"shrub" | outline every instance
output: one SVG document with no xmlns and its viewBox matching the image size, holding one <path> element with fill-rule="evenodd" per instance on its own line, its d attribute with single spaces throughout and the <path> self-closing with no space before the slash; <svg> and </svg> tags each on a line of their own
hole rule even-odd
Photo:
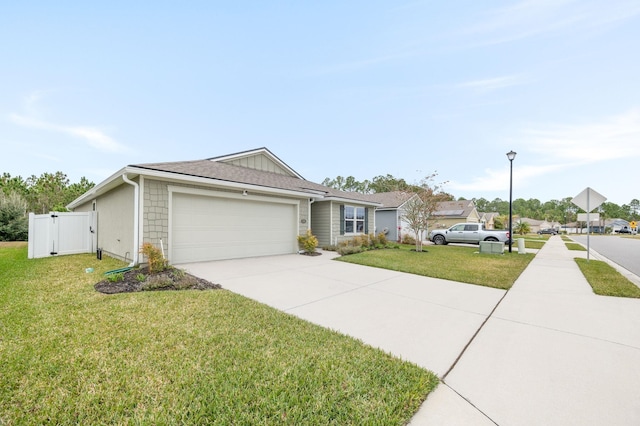
<svg viewBox="0 0 640 426">
<path fill-rule="evenodd" d="M 146 256 L 150 273 L 155 273 L 164 271 L 168 265 L 166 260 L 163 256 L 161 251 L 156 247 L 150 243 L 147 242 L 142 245 L 140 252 Z"/>
<path fill-rule="evenodd" d="M 171 274 L 174 279 L 179 281 L 186 277 L 186 272 L 185 270 L 172 267 L 171 268 Z"/>
<path fill-rule="evenodd" d="M 136 275 L 136 278 L 138 282 L 144 282 L 146 279 L 146 275 L 142 273 L 140 273 Z"/>
<path fill-rule="evenodd" d="M 388 241 L 386 235 L 382 232 L 377 235 L 377 244 L 384 246 L 386 246 L 388 245 Z"/>
<path fill-rule="evenodd" d="M 312 233 L 310 229 L 308 229 L 305 235 L 300 235 L 297 237 L 299 246 L 304 252 L 309 253 L 314 253 L 318 245 L 318 241 L 316 237 Z"/>
<path fill-rule="evenodd" d="M 151 276 L 150 275 L 141 288 L 144 291 L 158 290 L 167 289 L 172 289 L 174 285 L 174 281 L 168 276 L 164 274 Z"/>
<path fill-rule="evenodd" d="M 338 250 L 338 246 L 334 245 L 329 245 L 325 246 L 321 246 L 322 250 L 327 251 L 336 251 Z"/>
<path fill-rule="evenodd" d="M 26 215 L 27 204 L 20 194 L 11 191 L 7 196 L 0 189 L 0 241 L 26 241 L 28 238 L 28 218 Z"/>
<path fill-rule="evenodd" d="M 341 255 L 347 255 L 360 253 L 364 251 L 363 247 L 357 246 L 352 246 L 346 245 L 339 248 L 338 248 L 337 252 Z"/>
<path fill-rule="evenodd" d="M 110 282 L 117 282 L 124 281 L 124 273 L 122 272 L 118 273 L 114 273 L 107 276 L 107 280 Z"/>
<path fill-rule="evenodd" d="M 415 245 L 416 241 L 415 238 L 407 234 L 403 234 L 401 240 L 401 242 L 402 244 Z"/>
</svg>

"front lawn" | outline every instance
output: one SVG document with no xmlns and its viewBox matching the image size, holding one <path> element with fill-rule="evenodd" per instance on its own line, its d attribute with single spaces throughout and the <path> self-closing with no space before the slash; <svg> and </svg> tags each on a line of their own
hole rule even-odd
<svg viewBox="0 0 640 426">
<path fill-rule="evenodd" d="M 406 424 L 438 381 L 434 374 L 340 334 L 314 325 L 225 290 L 144 292 L 107 295 L 96 292 L 92 285 L 101 280 L 105 271 L 122 267 L 122 263 L 106 257 L 100 262 L 92 255 L 78 255 L 32 260 L 26 260 L 26 246 L 0 249 L 0 424 L 307 424 Z M 94 268 L 94 273 L 86 273 L 85 268 Z"/>
<path fill-rule="evenodd" d="M 503 289 L 509 289 L 534 257 L 534 254 L 518 254 L 516 250 L 511 253 L 497 254 L 478 254 L 478 246 L 470 246 L 466 247 L 450 245 L 445 246 L 429 245 L 424 247 L 426 252 L 413 252 L 414 246 L 403 245 L 398 249 L 391 249 L 373 250 L 337 258 L 341 261 L 405 272 L 431 277 Z"/>
<path fill-rule="evenodd" d="M 635 285 L 622 275 L 615 269 L 605 262 L 596 260 L 590 260 L 579 258 L 574 258 L 583 274 L 593 289 L 594 293 L 599 295 L 623 297 L 640 298 L 640 288 Z"/>
</svg>

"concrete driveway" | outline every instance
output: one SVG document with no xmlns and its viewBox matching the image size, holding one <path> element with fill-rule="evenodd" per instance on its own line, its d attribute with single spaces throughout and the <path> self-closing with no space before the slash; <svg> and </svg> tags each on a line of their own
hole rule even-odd
<svg viewBox="0 0 640 426">
<path fill-rule="evenodd" d="M 437 279 L 334 261 L 335 253 L 326 251 L 320 256 L 289 255 L 180 265 L 193 274 L 219 284 L 224 288 L 325 327 L 337 330 L 430 370 L 442 377 L 451 367 L 466 345 L 505 293 L 501 290 Z"/>
</svg>

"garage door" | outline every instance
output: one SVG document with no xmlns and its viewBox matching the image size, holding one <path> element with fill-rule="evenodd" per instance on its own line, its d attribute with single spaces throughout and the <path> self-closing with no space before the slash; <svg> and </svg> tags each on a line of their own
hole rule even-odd
<svg viewBox="0 0 640 426">
<path fill-rule="evenodd" d="M 248 257 L 294 253 L 297 249 L 297 204 L 264 201 L 241 198 L 227 198 L 173 192 L 172 197 L 171 263 L 180 263 Z"/>
</svg>

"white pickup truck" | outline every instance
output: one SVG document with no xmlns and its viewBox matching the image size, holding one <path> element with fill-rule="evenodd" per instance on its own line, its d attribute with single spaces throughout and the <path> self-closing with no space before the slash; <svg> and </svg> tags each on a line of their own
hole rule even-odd
<svg viewBox="0 0 640 426">
<path fill-rule="evenodd" d="M 478 244 L 482 241 L 501 242 L 508 243 L 510 235 L 508 230 L 488 230 L 484 229 L 484 225 L 480 223 L 459 223 L 447 229 L 435 230 L 430 232 L 430 240 L 437 245 L 445 245 L 449 243 L 463 243 Z"/>
</svg>

